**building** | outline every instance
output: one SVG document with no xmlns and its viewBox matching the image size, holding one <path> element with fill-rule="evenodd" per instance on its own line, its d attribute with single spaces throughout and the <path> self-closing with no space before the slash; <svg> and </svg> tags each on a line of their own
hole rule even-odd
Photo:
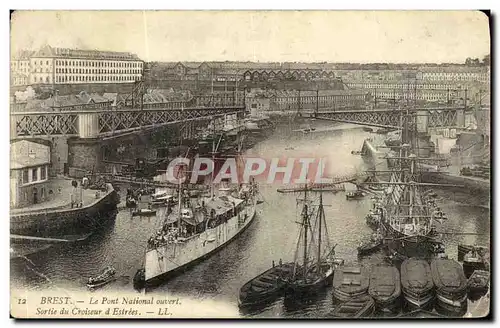
<svg viewBox="0 0 500 328">
<path fill-rule="evenodd" d="M 11 166 L 10 169 L 10 191 L 11 207 L 20 207 L 40 203 L 51 199 L 54 192 L 50 193 L 49 182 L 50 148 L 49 146 L 25 140 L 17 141 L 11 144 L 10 159 Z"/>
<path fill-rule="evenodd" d="M 486 90 L 481 89 L 478 82 L 471 82 L 467 81 L 461 82 L 451 81 L 447 80 L 443 81 L 432 81 L 409 80 L 405 81 L 349 81 L 344 83 L 351 89 L 366 90 L 370 91 L 373 97 L 380 101 L 397 102 L 403 100 L 412 100 L 422 101 L 446 104 L 453 103 L 462 102 L 467 89 L 467 100 L 473 102 L 478 96 L 481 91 L 484 94 Z"/>
<path fill-rule="evenodd" d="M 334 73 L 344 81 L 399 81 L 411 79 L 415 79 L 417 75 L 417 71 L 408 69 L 409 70 L 397 70 L 393 69 L 383 70 L 374 70 L 359 69 L 355 70 L 336 70 Z"/>
<path fill-rule="evenodd" d="M 11 86 L 25 86 L 29 84 L 30 64 L 30 57 L 35 52 L 31 51 L 22 50 L 15 54 L 11 59 Z"/>
<path fill-rule="evenodd" d="M 422 67 L 418 70 L 417 77 L 418 80 L 427 81 L 452 81 L 456 82 L 475 81 L 483 83 L 489 83 L 490 79 L 490 66 L 480 66 L 476 67 L 466 66 L 435 66 L 433 67 Z"/>
<path fill-rule="evenodd" d="M 362 90 L 330 90 L 308 91 L 274 90 L 269 90 L 260 92 L 256 91 L 248 94 L 246 98 L 247 110 L 253 111 L 299 111 L 313 111 L 317 109 L 337 109 L 360 108 L 365 108 L 369 95 L 368 91 Z"/>
<path fill-rule="evenodd" d="M 270 98 L 263 95 L 254 95 L 256 96 L 249 97 L 247 98 L 245 103 L 246 107 L 246 110 L 252 117 L 259 116 L 259 113 L 266 112 L 270 110 Z"/>
<path fill-rule="evenodd" d="M 54 48 L 47 45 L 31 55 L 29 64 L 30 68 L 30 84 L 66 84 L 129 83 L 141 80 L 143 72 L 143 61 L 138 58 L 135 54 L 124 52 L 118 52 L 91 50 L 82 50 L 62 48 Z"/>
</svg>

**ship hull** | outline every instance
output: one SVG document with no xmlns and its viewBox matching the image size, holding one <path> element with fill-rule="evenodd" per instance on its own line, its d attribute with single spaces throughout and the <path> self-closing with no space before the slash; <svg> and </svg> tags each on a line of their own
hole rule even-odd
<svg viewBox="0 0 500 328">
<path fill-rule="evenodd" d="M 334 273 L 334 269 L 331 265 L 330 267 L 326 267 L 326 271 L 324 272 L 324 276 L 317 280 L 313 282 L 309 283 L 289 283 L 285 290 L 286 296 L 295 296 L 308 295 L 315 294 L 322 290 L 327 286 L 331 285 L 332 283 Z"/>
<path fill-rule="evenodd" d="M 392 239 L 387 245 L 389 252 L 393 253 L 395 252 L 404 257 L 411 258 L 413 257 L 418 258 L 430 258 L 432 255 L 432 244 L 430 237 L 425 235 L 414 235 L 410 236 L 403 233 L 395 229 L 389 224 L 383 224 L 387 236 Z"/>
<path fill-rule="evenodd" d="M 161 246 L 147 252 L 145 266 L 146 271 L 145 282 L 146 288 L 156 286 L 186 271 L 202 261 L 206 259 L 222 249 L 235 239 L 249 227 L 254 220 L 256 215 L 255 204 L 247 207 L 248 215 L 245 221 L 241 223 L 241 217 L 236 216 L 230 219 L 225 223 L 211 229 L 209 229 L 198 235 L 194 236 L 178 246 L 179 244 Z"/>
</svg>

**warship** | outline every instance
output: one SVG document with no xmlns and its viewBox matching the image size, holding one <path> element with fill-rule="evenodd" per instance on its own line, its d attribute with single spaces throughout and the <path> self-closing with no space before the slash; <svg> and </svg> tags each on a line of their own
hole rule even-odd
<svg viewBox="0 0 500 328">
<path fill-rule="evenodd" d="M 224 248 L 250 226 L 255 217 L 258 198 L 258 187 L 254 180 L 237 185 L 222 180 L 217 191 L 215 189 L 214 171 L 210 180 L 210 194 L 197 194 L 193 197 L 187 187 L 183 188 L 182 183 L 178 184 L 177 206 L 169 206 L 160 226 L 147 242 L 144 263 L 144 268 L 137 271 L 135 281 L 143 280 L 144 287 L 159 285 L 174 276 L 186 270 Z M 212 150 L 212 160 L 215 164 L 215 156 L 217 149 L 213 143 Z M 179 177 L 189 172 L 182 168 L 178 173 Z"/>
</svg>

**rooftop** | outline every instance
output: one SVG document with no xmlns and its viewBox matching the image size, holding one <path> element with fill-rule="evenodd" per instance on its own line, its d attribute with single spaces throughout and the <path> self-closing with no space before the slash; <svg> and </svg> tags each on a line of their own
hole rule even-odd
<svg viewBox="0 0 500 328">
<path fill-rule="evenodd" d="M 41 57 L 54 58 L 77 58 L 94 59 L 123 60 L 140 60 L 137 55 L 127 52 L 99 51 L 101 50 L 86 50 L 65 48 L 61 48 L 53 47 L 46 45 L 33 54 L 32 56 L 37 58 Z"/>
<path fill-rule="evenodd" d="M 42 165 L 50 163 L 50 147 L 42 144 L 29 141 L 25 140 L 20 140 L 22 141 L 17 141 L 11 144 L 10 157 L 11 169 L 22 169 L 24 168 Z"/>
</svg>

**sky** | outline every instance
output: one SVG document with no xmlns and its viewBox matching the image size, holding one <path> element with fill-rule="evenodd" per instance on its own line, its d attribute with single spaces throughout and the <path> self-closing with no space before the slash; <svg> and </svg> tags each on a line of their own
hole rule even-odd
<svg viewBox="0 0 500 328">
<path fill-rule="evenodd" d="M 482 58 L 490 52 L 490 36 L 487 16 L 477 11 L 17 11 L 11 17 L 11 51 L 15 52 L 21 49 L 37 49 L 46 44 L 57 47 L 133 52 L 146 61 L 249 61 L 346 62 L 438 63 L 447 62 L 463 63 L 467 57 Z"/>
</svg>

